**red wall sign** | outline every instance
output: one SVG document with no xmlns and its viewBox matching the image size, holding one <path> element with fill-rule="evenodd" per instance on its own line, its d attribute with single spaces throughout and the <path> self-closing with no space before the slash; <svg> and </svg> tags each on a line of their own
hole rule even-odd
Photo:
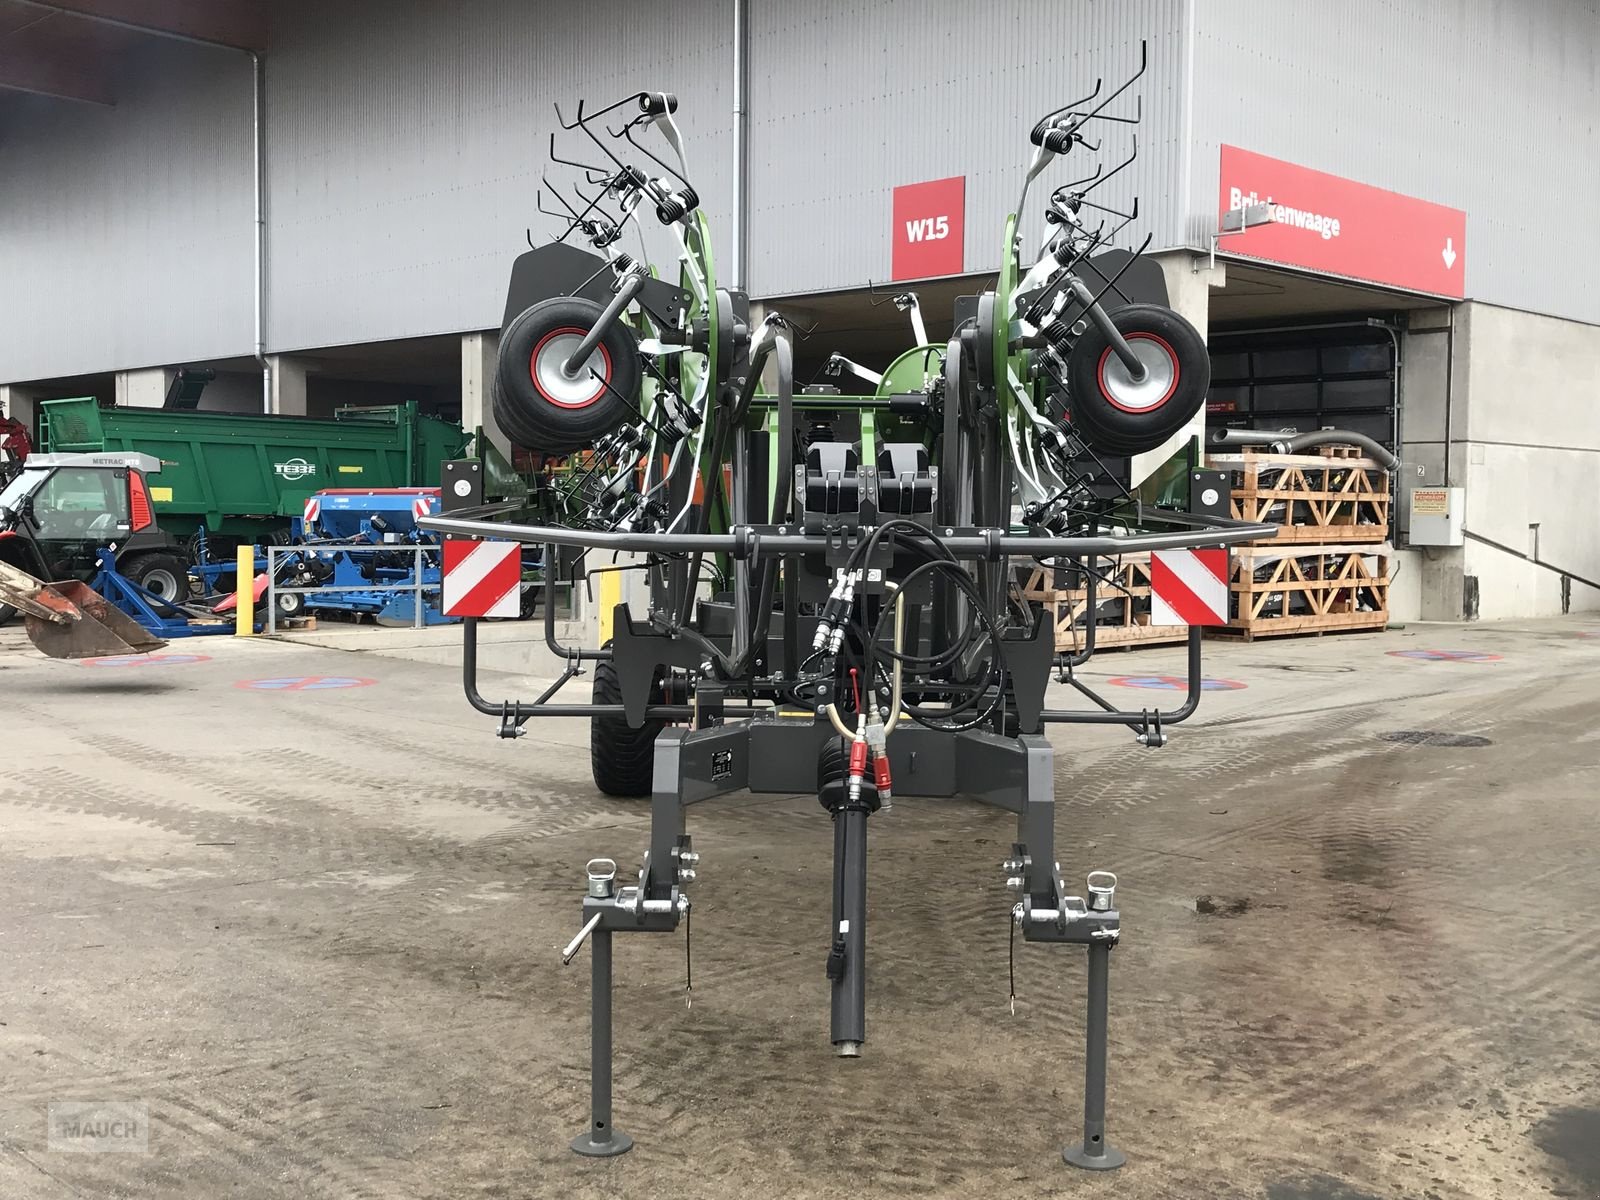
<svg viewBox="0 0 1600 1200">
<path fill-rule="evenodd" d="M 893 280 L 913 279 L 962 273 L 964 265 L 964 211 L 965 177 L 955 177 L 897 187 L 893 190 L 892 275 Z"/>
<path fill-rule="evenodd" d="M 1233 147 L 1221 146 L 1219 205 L 1222 212 L 1271 201 L 1276 222 L 1224 237 L 1219 248 L 1231 253 L 1453 298 L 1463 298 L 1466 263 L 1466 213 Z"/>
</svg>

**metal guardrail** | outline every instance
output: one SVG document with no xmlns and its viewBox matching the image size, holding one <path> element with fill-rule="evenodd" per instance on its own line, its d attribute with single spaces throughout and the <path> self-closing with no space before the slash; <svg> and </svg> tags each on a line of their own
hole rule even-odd
<svg viewBox="0 0 1600 1200">
<path fill-rule="evenodd" d="M 428 551 L 440 552 L 439 544 L 396 544 L 355 541 L 265 546 L 266 566 L 269 582 L 265 597 L 267 606 L 266 634 L 272 635 L 277 632 L 278 595 L 393 590 L 410 591 L 413 595 L 413 629 L 421 629 L 424 593 L 441 593 L 441 584 L 422 582 L 423 554 Z M 287 586 L 278 583 L 278 562 L 283 555 L 316 554 L 326 551 L 349 552 L 392 552 L 405 549 L 413 555 L 410 584 L 386 584 Z M 567 589 L 569 611 L 575 611 L 574 599 L 576 583 L 559 579 L 552 584 L 547 572 L 542 571 L 539 579 L 523 581 L 523 589 L 542 589 L 545 593 L 544 602 L 547 607 L 555 605 L 557 591 Z"/>
</svg>

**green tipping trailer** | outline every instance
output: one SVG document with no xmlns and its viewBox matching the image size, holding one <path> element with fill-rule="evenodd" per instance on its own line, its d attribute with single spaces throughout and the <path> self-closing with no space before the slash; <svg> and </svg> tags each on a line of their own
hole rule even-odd
<svg viewBox="0 0 1600 1200">
<path fill-rule="evenodd" d="M 160 458 L 163 470 L 148 481 L 161 526 L 182 539 L 201 528 L 228 539 L 265 540 L 288 530 L 290 518 L 301 516 L 307 497 L 326 488 L 381 488 L 440 485 L 441 462 L 464 456 L 471 439 L 459 425 L 418 413 L 415 402 L 389 407 L 339 410 L 332 419 L 99 406 L 93 397 L 43 402 L 45 439 L 48 450 L 64 452 L 136 451 Z"/>
</svg>

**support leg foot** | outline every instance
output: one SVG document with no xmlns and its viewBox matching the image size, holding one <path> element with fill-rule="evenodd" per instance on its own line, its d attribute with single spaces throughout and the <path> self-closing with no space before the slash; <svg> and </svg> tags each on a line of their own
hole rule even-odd
<svg viewBox="0 0 1600 1200">
<path fill-rule="evenodd" d="M 1098 1171 L 1109 1171 L 1123 1166 L 1126 1161 L 1125 1155 L 1102 1140 L 1098 1147 L 1086 1148 L 1084 1143 L 1076 1143 L 1063 1148 L 1062 1157 L 1066 1163 L 1082 1169 Z M 1096 1149 L 1098 1153 L 1090 1153 L 1088 1149 Z"/>
<path fill-rule="evenodd" d="M 633 1139 L 625 1133 L 614 1129 L 598 1131 L 592 1129 L 575 1138 L 571 1143 L 571 1148 L 575 1153 L 587 1157 L 614 1157 L 625 1153 L 633 1148 Z M 597 1132 L 603 1135 L 603 1139 L 597 1136 Z"/>
</svg>

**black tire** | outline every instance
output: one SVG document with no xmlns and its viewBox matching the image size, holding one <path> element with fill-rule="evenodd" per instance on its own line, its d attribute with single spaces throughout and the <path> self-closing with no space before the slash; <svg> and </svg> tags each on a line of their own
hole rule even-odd
<svg viewBox="0 0 1600 1200">
<path fill-rule="evenodd" d="M 18 609 L 8 604 L 0 603 L 0 628 L 10 623 L 18 615 Z"/>
<path fill-rule="evenodd" d="M 616 797 L 644 797 L 652 794 L 654 751 L 655 740 L 666 724 L 662 720 L 647 720 L 639 729 L 631 728 L 624 717 L 593 717 L 591 721 L 591 761 L 594 784 L 604 794 Z M 595 665 L 592 697 L 595 704 L 622 704 L 622 694 L 615 667 L 605 659 Z M 660 701 L 660 679 L 652 690 L 652 701 Z"/>
<path fill-rule="evenodd" d="M 502 430 L 523 449 L 550 454 L 566 454 L 589 446 L 633 417 L 642 379 L 638 345 L 633 333 L 620 321 L 614 322 L 593 353 L 586 368 L 569 381 L 559 367 L 601 316 L 602 306 L 584 298 L 560 297 L 543 300 L 520 313 L 507 327 L 501 339 L 492 397 L 493 412 Z"/>
<path fill-rule="evenodd" d="M 185 604 L 190 598 L 190 578 L 187 564 L 178 556 L 162 553 L 145 553 L 125 563 L 119 563 L 117 569 L 126 578 L 170 604 Z"/>
<path fill-rule="evenodd" d="M 300 617 L 306 610 L 306 594 L 297 592 L 293 593 L 283 592 L 276 595 L 276 621 Z"/>
<path fill-rule="evenodd" d="M 1156 304 L 1132 304 L 1110 313 L 1113 322 L 1148 368 L 1145 379 L 1135 383 L 1101 331 L 1092 322 L 1073 348 L 1068 363 L 1071 424 L 1093 449 L 1125 457 L 1154 449 L 1185 427 L 1204 403 L 1210 383 L 1210 359 L 1200 333 L 1177 312 Z"/>
</svg>

